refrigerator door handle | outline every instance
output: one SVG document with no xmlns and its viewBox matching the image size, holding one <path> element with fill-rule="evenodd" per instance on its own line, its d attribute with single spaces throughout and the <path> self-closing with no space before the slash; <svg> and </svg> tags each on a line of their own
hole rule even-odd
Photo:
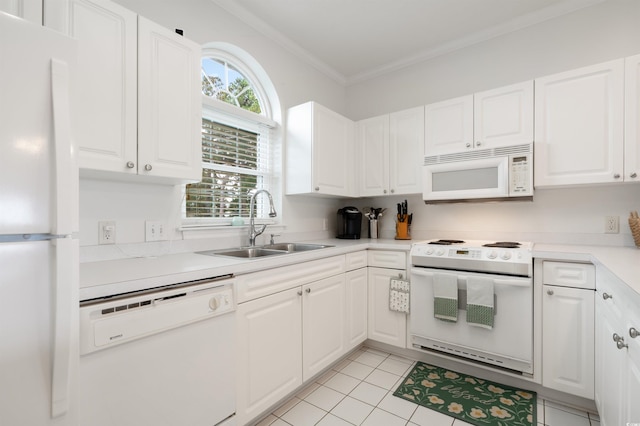
<svg viewBox="0 0 640 426">
<path fill-rule="evenodd" d="M 51 233 L 55 235 L 70 235 L 74 231 L 73 226 L 74 217 L 69 212 L 69 206 L 75 205 L 73 198 L 74 188 L 74 177 L 72 173 L 75 169 L 72 159 L 71 126 L 69 68 L 67 62 L 52 58 L 51 63 L 51 79 L 53 122 L 54 187 L 56 188 L 54 196 L 54 218 Z"/>
<path fill-rule="evenodd" d="M 54 184 L 57 189 L 54 198 L 54 211 L 55 217 L 52 224 L 52 234 L 63 237 L 51 242 L 55 248 L 55 270 L 53 278 L 53 326 L 51 414 L 54 418 L 65 414 L 69 411 L 70 397 L 71 352 L 73 346 L 74 312 L 77 308 L 77 298 L 73 297 L 78 287 L 77 254 L 77 241 L 63 236 L 72 234 L 73 228 L 73 216 L 64 212 L 72 202 L 73 180 L 73 166 L 71 154 L 71 138 L 69 84 L 69 68 L 66 62 L 53 58 L 51 62 L 51 88 L 53 119 Z"/>
<path fill-rule="evenodd" d="M 77 341 L 78 327 L 77 313 L 78 299 L 78 269 L 73 267 L 78 261 L 78 241 L 70 238 L 61 238 L 52 241 L 55 251 L 55 267 L 53 289 L 53 319 L 52 378 L 52 394 L 51 415 L 55 418 L 65 414 L 69 411 L 72 352 L 78 346 L 73 343 Z"/>
</svg>

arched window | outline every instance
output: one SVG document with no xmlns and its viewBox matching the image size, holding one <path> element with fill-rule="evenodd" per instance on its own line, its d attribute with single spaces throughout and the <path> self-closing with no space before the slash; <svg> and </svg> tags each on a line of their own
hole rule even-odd
<svg viewBox="0 0 640 426">
<path fill-rule="evenodd" d="M 277 126 L 272 117 L 272 103 L 267 91 L 275 92 L 265 72 L 255 62 L 253 69 L 237 56 L 231 54 L 228 49 L 205 47 L 203 51 L 202 66 L 203 115 L 202 124 L 202 182 L 186 185 L 184 216 L 192 222 L 202 221 L 222 225 L 230 224 L 233 217 L 248 217 L 250 195 L 259 188 L 272 191 L 273 157 L 273 129 Z M 268 220 L 268 206 L 264 204 L 265 199 L 261 196 L 257 201 L 256 217 Z M 249 61 L 256 61 L 244 54 Z"/>
</svg>

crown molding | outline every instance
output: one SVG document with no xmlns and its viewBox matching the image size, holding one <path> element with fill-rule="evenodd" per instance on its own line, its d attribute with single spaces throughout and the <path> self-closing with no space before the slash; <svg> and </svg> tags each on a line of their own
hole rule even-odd
<svg viewBox="0 0 640 426">
<path fill-rule="evenodd" d="M 605 2 L 610 0 L 566 0 L 556 4 L 485 29 L 420 52 L 415 54 L 352 76 L 346 76 L 336 70 L 266 23 L 233 0 L 210 0 L 215 4 L 236 17 L 295 56 L 343 86 L 356 84 L 394 72 L 413 65 L 504 35 L 597 4 Z"/>
</svg>

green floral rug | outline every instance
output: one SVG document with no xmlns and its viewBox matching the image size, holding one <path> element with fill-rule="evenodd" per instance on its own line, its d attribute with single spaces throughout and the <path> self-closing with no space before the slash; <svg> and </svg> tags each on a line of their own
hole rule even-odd
<svg viewBox="0 0 640 426">
<path fill-rule="evenodd" d="M 472 424 L 479 426 L 489 425 L 494 426 L 529 426 L 536 425 L 536 393 L 506 386 L 423 363 L 419 361 L 395 392 L 394 395 Z"/>
</svg>

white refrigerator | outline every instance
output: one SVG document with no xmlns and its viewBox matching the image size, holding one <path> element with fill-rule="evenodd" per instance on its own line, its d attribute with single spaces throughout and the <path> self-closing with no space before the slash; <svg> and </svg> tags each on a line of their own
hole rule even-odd
<svg viewBox="0 0 640 426">
<path fill-rule="evenodd" d="M 78 243 L 75 237 L 78 223 L 78 175 L 72 145 L 70 72 L 76 56 L 75 41 L 61 34 L 0 12 L 0 426 L 20 426 L 77 425 L 78 307 Z"/>
</svg>

